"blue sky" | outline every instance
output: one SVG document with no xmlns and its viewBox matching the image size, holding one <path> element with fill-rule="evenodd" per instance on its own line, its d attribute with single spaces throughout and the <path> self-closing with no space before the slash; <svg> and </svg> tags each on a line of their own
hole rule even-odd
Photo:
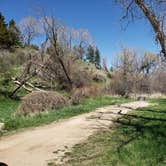
<svg viewBox="0 0 166 166">
<path fill-rule="evenodd" d="M 35 9 L 39 6 L 44 7 L 46 11 L 50 14 L 50 13 L 54 13 L 55 17 L 62 19 L 68 26 L 76 28 L 83 28 L 88 29 L 91 34 L 103 57 L 106 57 L 109 65 L 114 59 L 116 53 L 120 51 L 121 47 L 124 46 L 137 49 L 138 50 L 146 50 L 151 52 L 155 52 L 159 51 L 159 46 L 155 45 L 154 39 L 152 35 L 152 30 L 148 22 L 144 20 L 139 20 L 134 23 L 130 24 L 126 30 L 122 30 L 121 25 L 125 24 L 120 23 L 120 19 L 122 15 L 122 12 L 119 6 L 113 3 L 114 0 L 0 0 L 0 10 L 3 14 L 7 21 L 13 18 L 17 23 L 24 17 L 32 15 L 35 16 Z"/>
</svg>

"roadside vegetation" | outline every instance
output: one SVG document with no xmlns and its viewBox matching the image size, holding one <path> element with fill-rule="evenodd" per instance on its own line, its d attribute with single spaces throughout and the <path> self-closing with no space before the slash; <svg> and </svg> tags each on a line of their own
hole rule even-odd
<svg viewBox="0 0 166 166">
<path fill-rule="evenodd" d="M 5 128 L 6 132 L 12 131 L 15 130 L 22 128 L 37 126 L 50 123 L 51 122 L 67 118 L 92 111 L 98 107 L 103 107 L 101 106 L 109 105 L 118 104 L 131 101 L 131 99 L 120 98 L 116 97 L 105 96 L 101 97 L 94 97 L 88 98 L 81 100 L 81 101 L 79 105 L 72 106 L 68 106 L 61 109 L 48 111 L 47 112 L 36 114 L 38 115 L 28 116 L 16 115 L 15 113 L 20 102 L 8 99 L 7 99 L 3 97 L 0 98 L 0 120 L 5 123 Z"/>
<path fill-rule="evenodd" d="M 148 107 L 139 109 L 132 111 L 125 115 L 120 119 L 114 122 L 116 123 L 111 128 L 111 130 L 101 131 L 94 135 L 89 138 L 89 140 L 82 144 L 78 145 L 74 147 L 72 152 L 68 154 L 69 161 L 64 164 L 66 166 L 72 165 L 73 166 L 93 166 L 91 165 L 100 166 L 112 166 L 116 165 L 118 166 L 122 165 L 127 166 L 163 166 L 166 164 L 166 134 L 165 130 L 166 126 L 166 99 L 153 99 L 149 101 L 156 105 L 152 105 Z"/>
<path fill-rule="evenodd" d="M 124 15 L 122 20 L 133 21 L 139 18 L 145 18 L 151 25 L 154 35 L 155 41 L 159 44 L 161 48 L 160 52 L 156 53 L 145 51 L 140 52 L 131 48 L 122 48 L 116 56 L 115 60 L 108 68 L 107 61 L 103 56 L 88 30 L 81 27 L 75 28 L 69 26 L 52 15 L 48 15 L 45 11 L 39 12 L 37 17 L 29 16 L 22 18 L 18 24 L 12 19 L 6 22 L 5 17 L 0 11 L 0 123 L 2 127 L 0 129 L 0 135 L 20 129 L 47 124 L 56 121 L 92 111 L 99 107 L 133 101 L 132 97 L 143 99 L 147 96 L 154 94 L 166 95 L 166 14 L 165 10 L 166 6 L 166 0 L 115 0 L 116 4 L 122 5 Z M 166 165 L 166 134 L 164 129 L 166 128 L 166 99 L 151 99 L 150 102 L 158 104 L 149 107 L 133 111 L 116 121 L 110 130 L 100 132 L 92 136 L 86 143 L 75 146 L 69 157 L 69 161 L 64 165 L 90 165 L 99 166 L 122 165 L 147 166 Z M 39 41 L 43 39 L 37 46 L 33 41 Z"/>
</svg>

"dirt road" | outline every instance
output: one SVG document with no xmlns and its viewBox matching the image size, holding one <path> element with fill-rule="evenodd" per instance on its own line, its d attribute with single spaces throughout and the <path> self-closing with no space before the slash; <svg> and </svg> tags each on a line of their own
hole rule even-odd
<svg viewBox="0 0 166 166">
<path fill-rule="evenodd" d="M 143 101 L 134 102 L 120 105 L 121 106 L 109 106 L 96 109 L 96 111 L 89 113 L 80 115 L 60 122 L 54 123 L 44 126 L 26 130 L 27 131 L 17 133 L 13 135 L 1 138 L 0 143 L 0 162 L 4 162 L 11 166 L 47 166 L 47 163 L 54 158 L 57 163 L 61 162 L 62 157 L 64 153 L 71 149 L 71 147 L 75 145 L 84 141 L 97 130 L 102 127 L 106 127 L 112 123 L 111 121 L 106 121 L 100 118 L 106 116 L 111 118 L 115 118 L 121 115 L 117 114 L 120 112 L 123 113 L 127 113 L 131 109 L 135 109 L 139 107 L 144 107 L 148 106 L 148 103 Z M 115 114 L 104 114 L 104 112 L 112 112 Z"/>
</svg>

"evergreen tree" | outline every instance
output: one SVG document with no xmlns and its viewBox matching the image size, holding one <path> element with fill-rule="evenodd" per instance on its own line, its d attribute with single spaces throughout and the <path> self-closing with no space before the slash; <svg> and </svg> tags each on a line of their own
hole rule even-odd
<svg viewBox="0 0 166 166">
<path fill-rule="evenodd" d="M 10 39 L 10 35 L 7 28 L 7 24 L 5 23 L 5 19 L 3 15 L 2 14 L 1 12 L 0 15 L 0 48 L 8 48 L 11 44 Z"/>
<path fill-rule="evenodd" d="M 9 30 L 10 38 L 12 45 L 18 46 L 21 45 L 21 33 L 17 27 L 15 22 L 12 18 L 12 20 L 10 20 L 9 25 Z"/>
<path fill-rule="evenodd" d="M 97 47 L 95 51 L 94 62 L 97 69 L 101 69 L 101 62 L 100 53 Z"/>
<path fill-rule="evenodd" d="M 91 63 L 94 63 L 95 51 L 94 49 L 90 44 L 87 50 L 86 60 Z"/>
</svg>

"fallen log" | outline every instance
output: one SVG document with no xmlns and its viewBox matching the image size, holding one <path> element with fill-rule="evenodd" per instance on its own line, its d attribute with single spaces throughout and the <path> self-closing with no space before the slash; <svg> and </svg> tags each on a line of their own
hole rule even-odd
<svg viewBox="0 0 166 166">
<path fill-rule="evenodd" d="M 28 82 L 25 81 L 21 82 L 17 80 L 14 78 L 12 78 L 13 82 L 17 85 L 19 86 L 14 90 L 10 96 L 11 97 L 21 88 L 23 88 L 29 92 L 31 92 L 35 90 L 38 91 L 46 91 L 41 89 L 40 89 L 36 87 L 32 84 Z"/>
<path fill-rule="evenodd" d="M 28 82 L 24 82 L 26 83 L 23 85 L 23 88 L 27 90 L 28 91 L 34 91 L 32 90 L 41 91 L 45 91 L 41 89 L 36 87 L 32 84 Z M 21 85 L 21 81 L 20 83 L 17 79 L 17 82 L 15 79 L 14 83 L 20 86 Z M 27 86 L 31 87 L 29 88 L 25 87 Z M 31 89 L 30 90 L 30 88 L 31 88 Z"/>
</svg>

